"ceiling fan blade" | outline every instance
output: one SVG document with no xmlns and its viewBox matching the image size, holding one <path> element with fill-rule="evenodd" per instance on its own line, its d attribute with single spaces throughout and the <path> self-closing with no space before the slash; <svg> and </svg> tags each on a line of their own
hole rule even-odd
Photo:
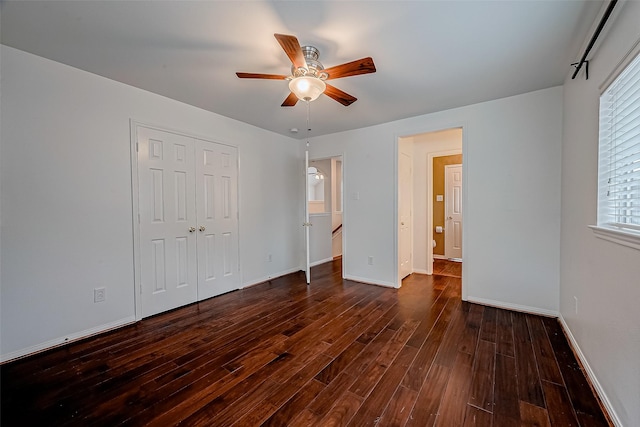
<svg viewBox="0 0 640 427">
<path fill-rule="evenodd" d="M 251 73 L 237 72 L 236 75 L 240 78 L 266 79 L 284 80 L 289 76 L 281 75 L 269 74 L 255 73 Z"/>
<path fill-rule="evenodd" d="M 291 92 L 281 105 L 283 107 L 288 107 L 295 106 L 298 100 L 297 96 L 292 92 Z"/>
<path fill-rule="evenodd" d="M 331 85 L 327 84 L 324 93 L 326 95 L 345 106 L 349 106 L 358 99 L 337 88 Z"/>
<path fill-rule="evenodd" d="M 273 34 L 293 64 L 297 68 L 301 68 L 299 67 L 307 68 L 307 66 L 305 58 L 299 43 L 296 37 L 291 35 L 276 34 Z"/>
<path fill-rule="evenodd" d="M 367 57 L 354 61 L 325 69 L 323 71 L 327 73 L 329 76 L 327 80 L 351 76 L 372 73 L 377 72 L 372 57 Z"/>
</svg>

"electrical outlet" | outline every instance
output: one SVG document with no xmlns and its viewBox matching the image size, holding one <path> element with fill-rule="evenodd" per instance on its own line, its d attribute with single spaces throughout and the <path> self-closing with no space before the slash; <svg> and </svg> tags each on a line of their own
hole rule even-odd
<svg viewBox="0 0 640 427">
<path fill-rule="evenodd" d="M 574 296 L 575 306 L 575 313 L 577 316 L 578 312 L 578 300 L 577 296 Z"/>
<path fill-rule="evenodd" d="M 94 303 L 104 302 L 106 299 L 106 289 L 103 287 L 99 288 L 94 288 Z"/>
<path fill-rule="evenodd" d="M 368 263 L 369 265 L 373 265 L 374 263 L 374 258 L 373 256 L 369 256 L 368 259 Z"/>
</svg>

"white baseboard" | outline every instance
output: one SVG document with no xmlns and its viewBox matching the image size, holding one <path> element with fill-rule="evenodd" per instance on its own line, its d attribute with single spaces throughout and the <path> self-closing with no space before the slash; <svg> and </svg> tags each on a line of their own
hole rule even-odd
<svg viewBox="0 0 640 427">
<path fill-rule="evenodd" d="M 331 257 L 311 263 L 310 264 L 311 267 L 326 263 L 332 261 L 333 261 L 333 257 Z"/>
<path fill-rule="evenodd" d="M 521 312 L 528 313 L 550 317 L 558 317 L 559 313 L 556 311 L 534 307 L 515 304 L 470 296 L 468 296 L 466 300 L 470 302 L 510 310 Z"/>
<path fill-rule="evenodd" d="M 425 274 L 429 274 L 427 270 L 425 269 L 413 269 L 413 273 Z"/>
<path fill-rule="evenodd" d="M 359 277 L 357 276 L 346 275 L 345 274 L 344 279 L 350 280 L 367 284 L 375 285 L 393 288 L 397 288 L 397 287 L 394 283 L 390 282 L 377 281 L 366 278 Z"/>
<path fill-rule="evenodd" d="M 580 361 L 601 402 L 604 406 L 611 420 L 616 427 L 624 427 L 613 407 L 609 399 L 588 362 L 585 356 L 577 342 L 561 313 L 558 317 L 562 328 L 569 341 L 574 352 Z"/>
<path fill-rule="evenodd" d="M 83 339 L 131 324 L 136 322 L 135 316 L 130 316 L 119 320 L 75 333 L 62 337 L 56 338 L 52 340 L 23 349 L 0 355 L 0 363 L 3 363 L 31 355 L 60 346 Z"/>
<path fill-rule="evenodd" d="M 433 258 L 436 259 L 447 260 L 448 258 L 446 256 L 437 254 L 433 254 Z"/>
<path fill-rule="evenodd" d="M 303 271 L 298 267 L 290 269 L 275 273 L 271 275 L 265 276 L 261 278 L 252 280 L 248 282 L 243 283 L 240 289 L 242 289 L 260 284 L 286 275 L 300 271 Z"/>
</svg>

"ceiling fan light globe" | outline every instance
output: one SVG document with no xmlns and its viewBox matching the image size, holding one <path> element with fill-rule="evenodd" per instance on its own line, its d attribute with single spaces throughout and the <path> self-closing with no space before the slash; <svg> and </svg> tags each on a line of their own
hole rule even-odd
<svg viewBox="0 0 640 427">
<path fill-rule="evenodd" d="M 289 88 L 300 100 L 308 102 L 314 101 L 316 99 L 325 91 L 326 87 L 325 82 L 316 77 L 308 76 L 302 76 L 292 79 L 289 83 Z"/>
</svg>

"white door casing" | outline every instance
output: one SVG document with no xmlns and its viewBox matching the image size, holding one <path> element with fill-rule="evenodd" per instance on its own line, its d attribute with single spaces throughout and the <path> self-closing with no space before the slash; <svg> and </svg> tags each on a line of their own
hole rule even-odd
<svg viewBox="0 0 640 427">
<path fill-rule="evenodd" d="M 463 217 L 462 194 L 462 165 L 445 165 L 445 257 L 458 259 L 462 259 L 462 237 Z"/>
<path fill-rule="evenodd" d="M 137 147 L 139 238 L 141 317 L 145 317 L 224 293 L 240 287 L 238 238 L 237 148 L 174 133 L 137 125 Z"/>
<path fill-rule="evenodd" d="M 148 316 L 197 301 L 198 294 L 196 268 L 196 237 L 195 230 L 196 222 L 194 144 L 193 139 L 144 127 L 137 128 L 138 155 L 139 197 L 140 258 L 142 305 L 142 316 Z"/>
<path fill-rule="evenodd" d="M 411 210 L 412 200 L 412 184 L 413 180 L 412 173 L 412 157 L 405 153 L 399 152 L 399 182 L 398 195 L 399 217 L 399 276 L 400 280 L 412 273 L 412 214 Z"/>
<path fill-rule="evenodd" d="M 310 199 L 309 188 L 309 151 L 305 149 L 304 182 L 305 193 L 304 214 L 305 217 L 303 225 L 305 232 L 304 231 L 305 241 L 305 271 L 306 283 L 310 284 L 310 232 L 309 227 L 311 226 L 309 212 L 309 203 Z"/>
</svg>

